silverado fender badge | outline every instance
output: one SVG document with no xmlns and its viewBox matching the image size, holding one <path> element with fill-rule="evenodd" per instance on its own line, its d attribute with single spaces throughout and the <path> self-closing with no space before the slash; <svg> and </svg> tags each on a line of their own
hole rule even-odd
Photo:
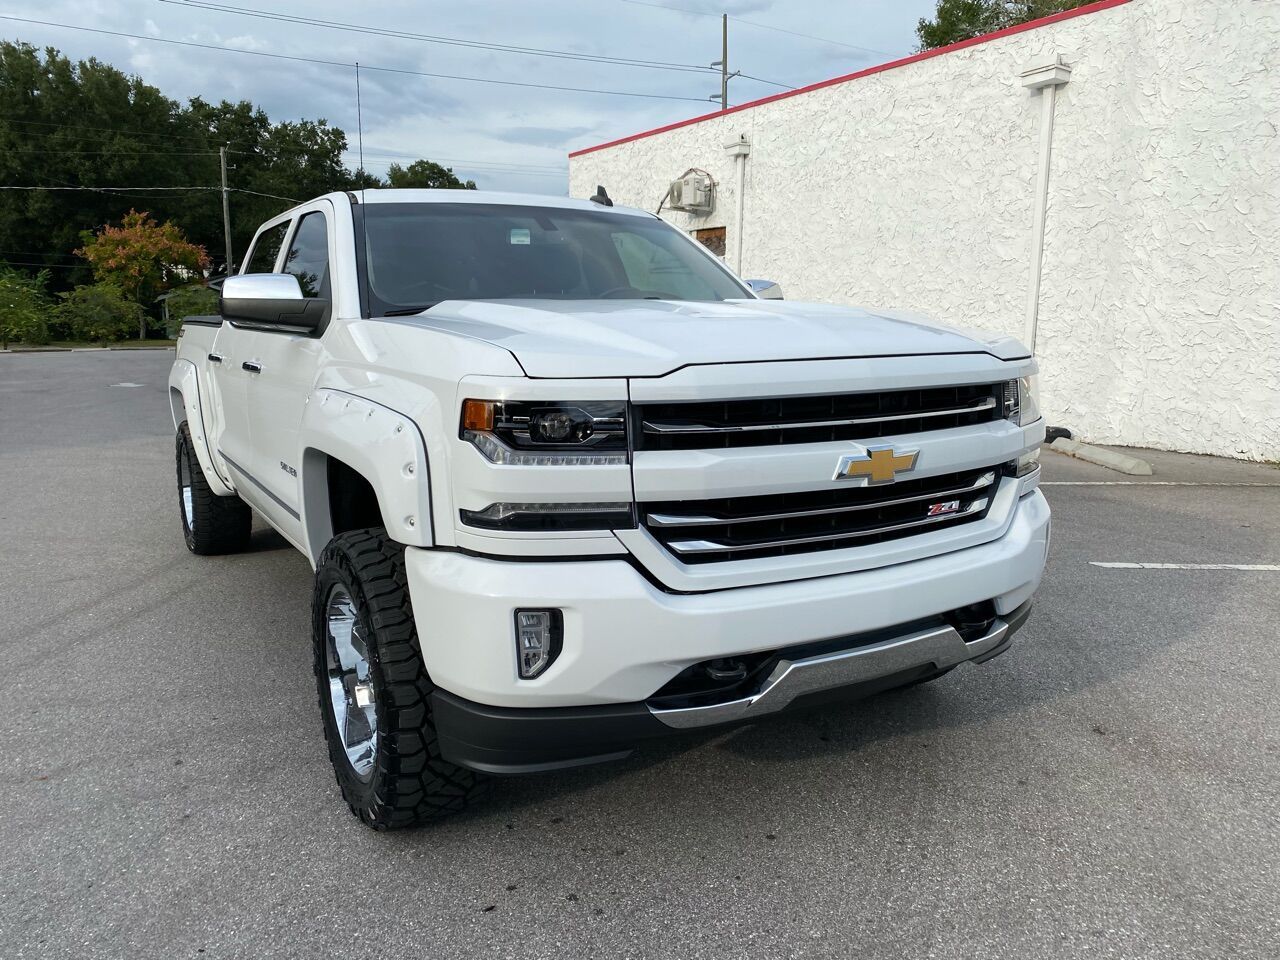
<svg viewBox="0 0 1280 960">
<path fill-rule="evenodd" d="M 833 479 L 837 481 L 841 480 L 865 478 L 869 485 L 873 485 L 893 482 L 898 474 L 910 471 L 915 467 L 919 452 L 915 450 L 899 452 L 890 446 L 866 447 L 866 453 L 861 455 L 853 454 L 845 455 L 840 458 Z"/>
</svg>

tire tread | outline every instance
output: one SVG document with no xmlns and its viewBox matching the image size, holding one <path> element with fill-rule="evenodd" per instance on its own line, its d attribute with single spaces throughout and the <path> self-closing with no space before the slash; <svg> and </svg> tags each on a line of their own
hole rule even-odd
<svg viewBox="0 0 1280 960">
<path fill-rule="evenodd" d="M 313 609 L 315 639 L 313 662 L 328 749 L 343 796 L 354 815 L 376 831 L 410 827 L 460 812 L 488 791 L 488 778 L 450 763 L 441 756 L 431 716 L 429 696 L 434 689 L 423 663 L 405 572 L 403 547 L 390 539 L 381 527 L 339 533 L 325 548 L 318 563 Z M 361 610 L 373 628 L 369 651 L 379 670 L 379 744 L 374 776 L 369 786 L 344 773 L 350 769 L 343 746 L 331 721 L 324 643 L 324 619 L 331 580 L 319 575 L 330 565 L 349 584 L 359 589 Z"/>
</svg>

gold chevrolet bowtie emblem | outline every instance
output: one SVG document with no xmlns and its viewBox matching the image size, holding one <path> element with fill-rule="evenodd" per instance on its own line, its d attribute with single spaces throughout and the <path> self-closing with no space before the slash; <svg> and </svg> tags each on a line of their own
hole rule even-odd
<svg viewBox="0 0 1280 960">
<path fill-rule="evenodd" d="M 906 451 L 899 453 L 891 447 L 868 447 L 865 455 L 846 455 L 840 458 L 833 480 L 866 478 L 869 484 L 881 484 L 894 481 L 898 473 L 909 471 L 914 468 L 918 455 L 918 451 Z"/>
</svg>

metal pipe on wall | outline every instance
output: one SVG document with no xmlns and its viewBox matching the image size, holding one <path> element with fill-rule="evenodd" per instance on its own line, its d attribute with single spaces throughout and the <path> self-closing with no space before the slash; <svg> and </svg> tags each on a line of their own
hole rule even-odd
<svg viewBox="0 0 1280 960">
<path fill-rule="evenodd" d="M 1020 75 L 1024 87 L 1033 90 L 1040 90 L 1041 112 L 1039 127 L 1039 150 L 1036 192 L 1033 201 L 1032 241 L 1029 268 L 1029 279 L 1024 331 L 1024 343 L 1035 354 L 1042 272 L 1043 254 L 1057 88 L 1068 82 L 1072 69 L 1063 63 L 1060 56 L 1056 54 L 1029 64 Z"/>
<path fill-rule="evenodd" d="M 733 158 L 737 169 L 735 205 L 736 209 L 733 234 L 733 262 L 735 272 L 741 274 L 742 268 L 745 201 L 745 179 L 747 158 L 750 154 L 751 144 L 745 133 L 725 145 L 726 152 Z"/>
</svg>

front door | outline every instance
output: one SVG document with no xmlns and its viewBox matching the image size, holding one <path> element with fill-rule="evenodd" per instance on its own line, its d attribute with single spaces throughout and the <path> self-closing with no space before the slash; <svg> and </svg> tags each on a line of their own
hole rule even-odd
<svg viewBox="0 0 1280 960">
<path fill-rule="evenodd" d="M 280 528 L 302 542 L 300 470 L 302 466 L 299 433 L 305 406 L 313 389 L 323 348 L 320 338 L 281 331 L 247 330 L 250 370 L 246 371 L 246 403 L 253 449 L 249 467 L 268 502 L 261 508 Z M 305 296 L 330 299 L 330 203 L 318 200 L 297 214 L 290 227 L 287 245 L 277 271 L 296 276 Z"/>
</svg>

